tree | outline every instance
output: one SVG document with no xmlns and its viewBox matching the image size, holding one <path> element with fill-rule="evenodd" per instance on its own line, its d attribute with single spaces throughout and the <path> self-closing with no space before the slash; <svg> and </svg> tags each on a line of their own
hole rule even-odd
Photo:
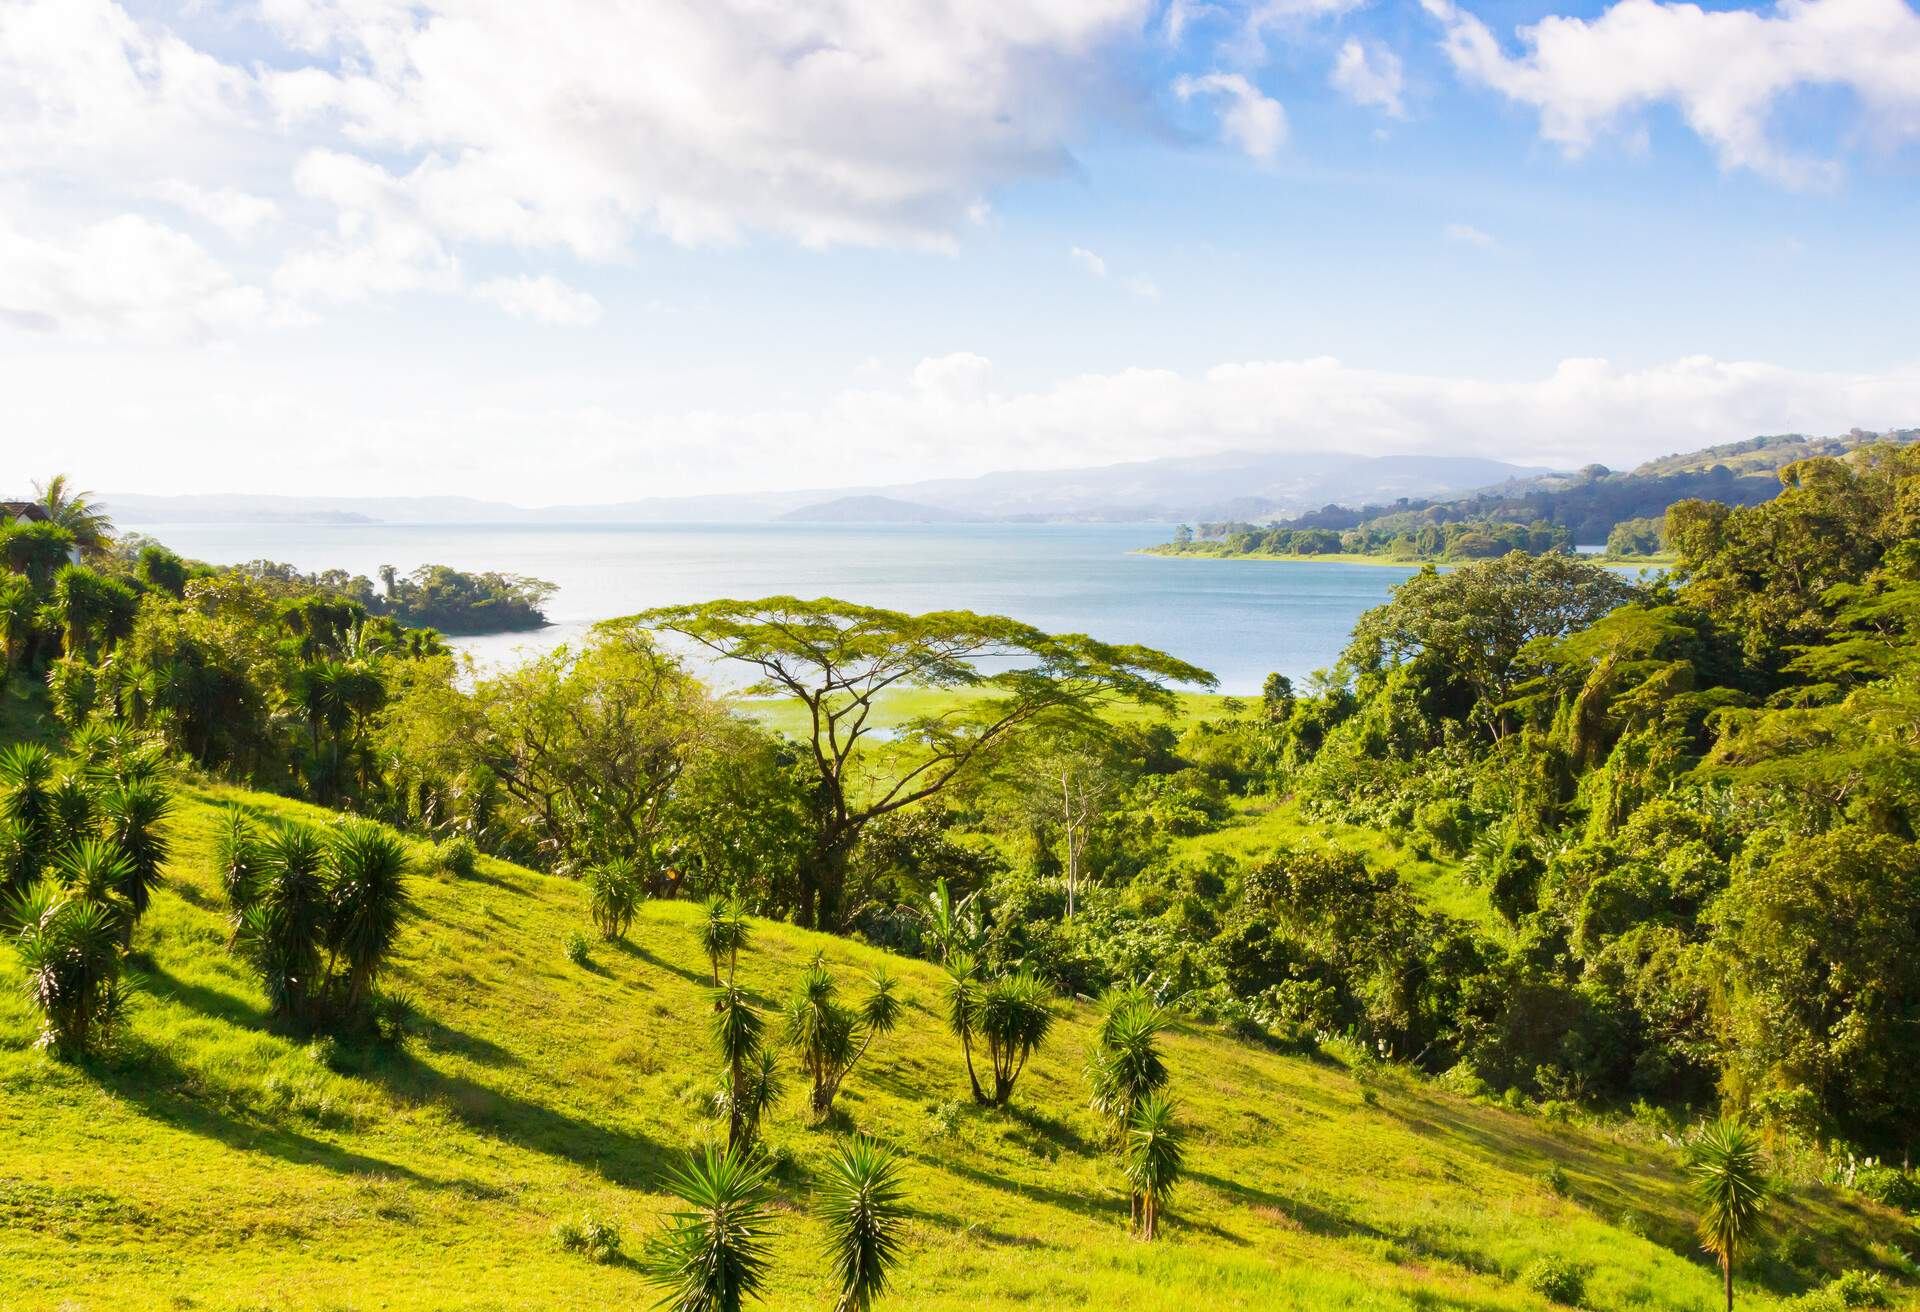
<svg viewBox="0 0 1920 1312">
<path fill-rule="evenodd" d="M 976 904 L 979 894 L 978 888 L 957 901 L 952 896 L 947 879 L 941 876 L 928 896 L 925 917 L 938 959 L 943 965 L 957 953 L 973 954 L 979 951 L 984 942 L 985 932 Z"/>
<path fill-rule="evenodd" d="M 1051 1006 L 1051 992 L 1041 978 L 1025 970 L 993 981 L 980 992 L 977 1027 L 986 1042 L 994 1074 L 992 1104 L 1003 1108 L 1009 1100 L 1016 1082 L 1032 1053 L 1039 1048 L 1050 1031 L 1055 1018 Z"/>
<path fill-rule="evenodd" d="M 259 843 L 257 877 L 248 891 L 251 902 L 233 905 L 239 924 L 234 946 L 259 969 L 272 1014 L 302 1026 L 315 1023 L 323 996 L 321 985 L 323 940 L 328 908 L 322 845 L 311 829 L 297 824 L 278 827 Z"/>
<path fill-rule="evenodd" d="M 735 975 L 739 952 L 749 943 L 751 931 L 744 909 L 736 899 L 715 895 L 705 899 L 701 905 L 699 932 L 702 949 L 709 960 L 714 985 L 721 986 L 721 961 L 726 961 L 726 982 L 730 986 Z"/>
<path fill-rule="evenodd" d="M 971 952 L 957 951 L 948 955 L 943 963 L 947 974 L 945 985 L 947 1022 L 949 1030 L 961 1043 L 972 1095 L 976 1103 L 984 1105 L 989 1101 L 979 1081 L 972 1058 L 972 1045 L 979 1032 L 983 988 L 976 959 Z"/>
<path fill-rule="evenodd" d="M 80 1059 L 99 1051 L 124 1012 L 127 995 L 121 984 L 122 959 L 119 916 L 107 905 L 64 890 L 50 881 L 40 881 L 8 907 L 8 921 L 18 926 L 13 942 L 25 972 L 24 991 L 42 1015 L 43 1027 L 37 1044 L 63 1059 Z"/>
<path fill-rule="evenodd" d="M 835 600 L 773 597 L 755 601 L 726 600 L 645 611 L 628 623 L 680 635 L 717 655 L 752 666 L 760 677 L 752 692 L 796 697 L 808 713 L 807 745 L 815 774 L 812 850 L 801 872 L 801 923 L 828 929 L 840 923 L 846 863 L 863 828 L 876 818 L 933 797 L 1041 716 L 1087 715 L 1116 698 L 1150 706 L 1172 706 L 1168 681 L 1208 687 L 1216 681 L 1207 672 L 1145 647 L 1108 645 L 1080 635 L 1051 635 L 1013 620 L 958 611 L 913 615 Z M 888 691 L 915 687 L 961 692 L 949 709 L 902 724 L 892 750 L 869 744 L 877 703 Z"/>
<path fill-rule="evenodd" d="M 1717 1259 L 1721 1269 L 1727 1312 L 1733 1308 L 1733 1265 L 1738 1251 L 1749 1243 L 1757 1231 L 1763 1211 L 1766 1181 L 1758 1139 L 1748 1127 L 1736 1120 L 1723 1119 L 1703 1129 L 1690 1145 L 1691 1171 L 1696 1202 L 1699 1209 L 1698 1230 L 1703 1248 Z"/>
<path fill-rule="evenodd" d="M 772 1224 L 771 1163 L 751 1158 L 743 1147 L 731 1147 L 724 1152 L 710 1146 L 691 1156 L 685 1166 L 670 1170 L 666 1185 L 686 1206 L 668 1214 L 667 1227 L 650 1242 L 639 1266 L 646 1280 L 666 1291 L 660 1305 L 676 1312 L 738 1312 L 745 1302 L 761 1295 L 770 1261 L 769 1240 Z"/>
<path fill-rule="evenodd" d="M 0 575 L 0 686 L 4 686 L 34 628 L 34 616 L 37 603 L 32 583 L 25 575 L 8 572 Z"/>
<path fill-rule="evenodd" d="M 92 557 L 104 554 L 110 545 L 114 526 L 104 507 L 94 499 L 94 494 L 74 488 L 65 474 L 57 474 L 45 482 L 33 485 L 41 507 L 46 513 L 48 521 L 67 531 L 83 554 Z"/>
<path fill-rule="evenodd" d="M 785 1037 L 812 1078 L 810 1109 L 816 1122 L 829 1116 L 838 1088 L 878 1035 L 892 1032 L 903 1006 L 894 991 L 896 982 L 883 965 L 877 966 L 869 979 L 869 990 L 856 1012 L 837 1001 L 837 985 L 821 958 L 816 957 L 807 969 L 785 1010 Z"/>
<path fill-rule="evenodd" d="M 841 1289 L 835 1312 L 866 1312 L 888 1286 L 890 1270 L 899 1257 L 907 1216 L 897 1162 L 891 1152 L 863 1134 L 841 1145 L 827 1161 L 813 1207 L 826 1232 L 826 1252 Z"/>
<path fill-rule="evenodd" d="M 1083 1068 L 1094 1110 L 1109 1121 L 1117 1141 L 1123 1139 L 1138 1107 L 1167 1083 L 1168 1072 L 1158 1047 L 1157 1038 L 1171 1026 L 1171 1017 L 1138 985 L 1124 985 L 1111 990 L 1102 1001 L 1102 1017 Z"/>
<path fill-rule="evenodd" d="M 756 1099 L 750 1096 L 749 1080 L 756 1067 L 763 1064 L 764 1020 L 730 978 L 727 984 L 714 990 L 711 1032 L 723 1069 L 723 1099 L 729 1119 L 728 1149 L 743 1151 L 752 1142 L 757 1124 Z"/>
<path fill-rule="evenodd" d="M 70 563 L 70 555 L 75 545 L 74 534 L 59 525 L 46 521 L 22 520 L 0 526 L 0 563 L 8 569 L 26 576 L 36 589 L 48 588 L 56 571 Z"/>
<path fill-rule="evenodd" d="M 1157 1237 L 1161 1212 L 1182 1173 L 1184 1154 L 1184 1136 L 1175 1119 L 1175 1104 L 1163 1094 L 1154 1092 L 1139 1103 L 1128 1125 L 1122 1151 L 1122 1166 L 1131 1191 L 1136 1233 L 1149 1242 Z"/>
<path fill-rule="evenodd" d="M 442 731 L 455 758 L 483 766 L 523 811 L 546 861 L 588 864 L 619 858 L 635 862 L 649 879 L 664 863 L 663 843 L 678 782 L 719 733 L 727 715 L 699 683 L 642 631 L 601 625 L 582 651 L 560 650 L 476 685 L 472 699 L 458 704 Z"/>
<path fill-rule="evenodd" d="M 1395 589 L 1391 601 L 1367 611 L 1356 624 L 1341 666 L 1364 682 L 1380 680 L 1388 669 L 1406 664 L 1436 711 L 1455 719 L 1475 718 L 1496 740 L 1508 730 L 1506 718 L 1496 712 L 1526 672 L 1521 653 L 1536 638 L 1560 636 L 1587 625 L 1634 595 L 1634 586 L 1611 570 L 1563 553 L 1532 556 L 1516 551 L 1496 559 L 1442 573 L 1430 566 Z"/>
<path fill-rule="evenodd" d="M 173 808 L 172 796 L 154 780 L 135 780 L 105 788 L 98 807 L 108 841 L 128 859 L 128 873 L 120 888 L 134 919 L 144 915 L 151 903 L 152 892 L 161 882 L 161 868 L 172 850 L 167 831 Z"/>
</svg>

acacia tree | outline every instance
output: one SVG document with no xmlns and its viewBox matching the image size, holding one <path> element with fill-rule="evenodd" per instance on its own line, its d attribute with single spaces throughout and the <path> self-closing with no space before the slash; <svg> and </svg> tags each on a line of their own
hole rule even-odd
<svg viewBox="0 0 1920 1312">
<path fill-rule="evenodd" d="M 757 600 L 724 600 L 650 610 L 632 618 L 631 625 L 676 634 L 717 656 L 749 665 L 759 673 L 751 694 L 794 697 L 808 713 L 807 746 L 814 771 L 813 841 L 800 870 L 799 920 L 812 927 L 833 928 L 841 921 L 846 863 L 863 829 L 874 819 L 933 797 L 1042 717 L 1086 716 L 1115 700 L 1170 707 L 1169 682 L 1211 687 L 1212 674 L 1150 648 L 1102 643 L 1083 635 L 1052 635 L 1008 618 L 955 610 L 916 615 L 826 598 L 813 601 L 781 595 Z M 892 690 L 927 688 L 966 692 L 945 710 L 896 725 L 891 746 L 872 743 L 879 700 Z"/>
</svg>

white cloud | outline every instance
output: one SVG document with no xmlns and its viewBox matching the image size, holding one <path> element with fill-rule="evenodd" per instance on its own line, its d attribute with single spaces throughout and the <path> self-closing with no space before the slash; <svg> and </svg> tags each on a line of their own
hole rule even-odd
<svg viewBox="0 0 1920 1312">
<path fill-rule="evenodd" d="M 356 301 L 375 295 L 422 290 L 452 293 L 463 284 L 459 262 L 419 214 L 415 195 L 405 182 L 373 163 L 343 152 L 314 150 L 303 157 L 294 172 L 294 186 L 302 196 L 332 205 L 336 216 L 333 233 L 288 255 L 274 274 L 275 290 L 303 300 L 339 303 Z"/>
<path fill-rule="evenodd" d="M 1525 53 L 1509 56 L 1481 20 L 1448 0 L 1421 0 L 1445 28 L 1444 49 L 1458 72 L 1538 111 L 1542 136 L 1576 157 L 1611 129 L 1636 130 L 1627 120 L 1636 110 L 1665 102 L 1674 106 L 1692 130 L 1711 145 L 1724 168 L 1749 169 L 1791 186 L 1823 186 L 1838 177 L 1835 162 L 1798 155 L 1775 139 L 1771 118 L 1782 99 L 1801 86 L 1840 87 L 1852 92 L 1868 130 L 1890 143 L 1920 139 L 1920 14 L 1903 0 L 1782 0 L 1767 13 L 1744 9 L 1714 10 L 1659 0 L 1620 0 L 1593 19 L 1553 16 L 1518 31 Z"/>
<path fill-rule="evenodd" d="M 1443 230 L 1443 238 L 1450 243 L 1473 246 L 1482 249 L 1494 249 L 1497 244 L 1496 240 L 1489 234 L 1471 225 L 1457 222 L 1448 224 Z"/>
<path fill-rule="evenodd" d="M 0 220 L 0 321 L 21 329 L 89 338 L 128 336 L 160 342 L 213 338 L 260 321 L 268 311 L 267 297 L 259 288 L 241 285 L 191 237 L 137 215 L 127 214 L 86 227 L 64 241 L 37 238 L 9 229 Z"/>
<path fill-rule="evenodd" d="M 1069 258 L 1077 265 L 1096 278 L 1105 278 L 1108 272 L 1105 260 L 1096 253 L 1075 245 L 1069 249 Z"/>
<path fill-rule="evenodd" d="M 1287 141 L 1287 120 L 1281 104 L 1265 95 L 1244 76 L 1237 73 L 1213 72 L 1199 77 L 1181 76 L 1174 84 L 1174 92 L 1183 102 L 1197 96 L 1225 98 L 1225 105 L 1220 115 L 1222 137 L 1256 160 L 1270 160 Z"/>
<path fill-rule="evenodd" d="M 161 183 L 156 189 L 157 196 L 219 228 L 237 240 L 249 240 L 280 218 L 280 206 L 272 200 L 227 186 L 214 189 L 203 188 L 176 177 Z"/>
<path fill-rule="evenodd" d="M 1392 51 L 1375 43 L 1349 37 L 1338 51 L 1329 84 L 1356 104 L 1378 108 L 1392 118 L 1404 117 L 1403 89 L 1404 81 L 1401 61 Z"/>
<path fill-rule="evenodd" d="M 956 0 L 861 4 L 814 0 L 772 6 L 752 0 L 667 0 L 639 7 L 570 0 L 541 5 L 274 2 L 266 12 L 293 40 L 346 56 L 338 73 L 311 67 L 268 81 L 277 105 L 297 121 L 322 116 L 367 148 L 400 153 L 415 164 L 405 175 L 423 216 L 446 238 L 563 246 L 589 258 L 610 256 L 637 232 L 654 231 L 686 244 L 730 243 L 754 231 L 778 233 L 808 245 L 869 244 L 948 248 L 985 193 L 1014 180 L 1070 170 L 1069 144 L 1108 76 L 1102 55 L 1114 42 L 1138 38 L 1150 12 L 1146 0 L 1012 0 L 987 6 Z"/>
<path fill-rule="evenodd" d="M 472 293 L 476 298 L 492 303 L 512 316 L 554 326 L 584 327 L 593 325 L 601 318 L 602 308 L 597 299 L 550 276 L 522 276 L 489 279 L 474 286 Z"/>
</svg>

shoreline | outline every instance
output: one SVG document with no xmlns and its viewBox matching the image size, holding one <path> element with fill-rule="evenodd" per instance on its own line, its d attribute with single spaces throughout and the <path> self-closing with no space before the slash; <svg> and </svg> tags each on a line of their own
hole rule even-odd
<svg viewBox="0 0 1920 1312">
<path fill-rule="evenodd" d="M 1310 555 L 1258 552 L 1242 553 L 1171 551 L 1155 547 L 1134 548 L 1132 553 L 1179 559 L 1384 566 L 1415 570 L 1431 565 L 1440 568 L 1454 568 L 1494 557 L 1448 560 L 1443 559 L 1408 560 L 1370 554 L 1328 553 Z M 1617 558 L 1595 553 L 1569 553 L 1598 564 L 1615 568 L 1670 568 L 1678 558 L 1669 554 L 1646 557 Z"/>
</svg>

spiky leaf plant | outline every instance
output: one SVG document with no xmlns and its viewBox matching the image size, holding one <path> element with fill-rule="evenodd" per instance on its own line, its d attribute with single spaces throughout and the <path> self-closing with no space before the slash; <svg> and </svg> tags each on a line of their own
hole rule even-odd
<svg viewBox="0 0 1920 1312">
<path fill-rule="evenodd" d="M 905 1193 L 894 1154 L 863 1134 L 842 1144 L 824 1165 L 813 1208 L 825 1231 L 825 1252 L 841 1288 L 835 1312 L 866 1312 L 888 1287 L 891 1271 L 899 1257 L 906 1224 Z"/>
<path fill-rule="evenodd" d="M 738 1312 L 747 1300 L 760 1297 L 770 1261 L 769 1241 L 772 1225 L 770 1163 L 752 1158 L 744 1148 L 722 1150 L 709 1146 L 669 1173 L 666 1185 L 686 1206 L 668 1214 L 666 1227 L 650 1241 L 639 1265 L 646 1279 L 666 1292 L 659 1305 L 675 1312 Z"/>
</svg>

